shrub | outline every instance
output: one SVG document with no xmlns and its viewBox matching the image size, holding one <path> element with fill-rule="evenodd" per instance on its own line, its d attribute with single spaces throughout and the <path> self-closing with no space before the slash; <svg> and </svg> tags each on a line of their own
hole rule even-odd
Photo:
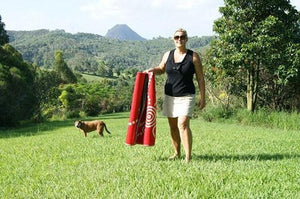
<svg viewBox="0 0 300 199">
<path fill-rule="evenodd" d="M 80 116 L 79 112 L 80 114 L 79 110 L 71 110 L 73 111 L 68 111 L 64 114 L 67 116 L 65 117 L 69 119 L 70 118 L 78 118 Z"/>
<path fill-rule="evenodd" d="M 291 113 L 282 111 L 281 112 L 266 110 L 268 109 L 261 109 L 254 112 L 250 112 L 244 109 L 239 109 L 234 117 L 239 123 L 249 125 L 253 125 L 264 126 L 272 128 L 276 128 L 288 130 L 300 130 L 300 115 L 296 111 L 292 112 Z"/>
<path fill-rule="evenodd" d="M 201 113 L 198 111 L 196 111 L 196 114 L 201 116 L 203 119 L 210 122 L 215 120 L 224 119 L 228 119 L 232 116 L 234 112 L 232 108 L 225 108 L 221 106 L 215 106 L 217 107 L 211 106 L 210 106 L 206 108 Z"/>
</svg>

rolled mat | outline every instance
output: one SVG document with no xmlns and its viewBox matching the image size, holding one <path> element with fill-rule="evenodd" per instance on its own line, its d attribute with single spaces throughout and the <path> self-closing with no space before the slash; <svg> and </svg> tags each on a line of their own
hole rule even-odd
<svg viewBox="0 0 300 199">
<path fill-rule="evenodd" d="M 128 145 L 132 145 L 139 144 L 146 146 L 155 146 L 156 128 L 156 103 L 155 80 L 155 75 L 151 72 L 149 73 L 137 72 L 135 84 L 132 97 L 131 109 L 130 114 L 128 126 L 126 139 L 125 143 Z"/>
</svg>

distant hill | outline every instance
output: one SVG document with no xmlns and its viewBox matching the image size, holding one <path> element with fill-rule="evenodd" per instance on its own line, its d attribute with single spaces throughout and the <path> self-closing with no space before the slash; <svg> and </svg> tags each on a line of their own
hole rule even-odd
<svg viewBox="0 0 300 199">
<path fill-rule="evenodd" d="M 107 35 L 106 33 L 105 37 L 113 39 L 117 39 L 121 41 L 142 41 L 146 40 L 146 39 L 142 37 L 130 28 L 128 25 L 124 24 L 119 24 L 117 25 L 116 25 L 112 28 L 108 30 Z"/>
</svg>

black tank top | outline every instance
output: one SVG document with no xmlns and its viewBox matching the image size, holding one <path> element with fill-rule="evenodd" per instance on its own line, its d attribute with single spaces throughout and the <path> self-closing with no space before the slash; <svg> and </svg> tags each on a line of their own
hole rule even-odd
<svg viewBox="0 0 300 199">
<path fill-rule="evenodd" d="M 167 61 L 166 66 L 167 80 L 165 86 L 165 94 L 171 96 L 177 97 L 184 96 L 191 94 L 195 94 L 195 86 L 193 82 L 193 76 L 195 72 L 195 70 L 193 62 L 193 51 L 188 49 L 186 54 L 182 62 L 178 63 L 175 63 L 174 58 L 174 52 L 175 50 L 170 51 Z"/>
</svg>

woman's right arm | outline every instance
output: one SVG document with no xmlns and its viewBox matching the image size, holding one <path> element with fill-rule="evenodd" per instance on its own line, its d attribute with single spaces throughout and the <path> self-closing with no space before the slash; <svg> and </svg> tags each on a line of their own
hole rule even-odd
<svg viewBox="0 0 300 199">
<path fill-rule="evenodd" d="M 151 68 L 150 67 L 147 71 L 146 69 L 146 72 L 152 72 L 156 75 L 160 75 L 166 72 L 165 71 L 167 61 L 170 51 L 169 51 L 165 53 L 162 59 L 162 60 L 158 66 Z"/>
</svg>

